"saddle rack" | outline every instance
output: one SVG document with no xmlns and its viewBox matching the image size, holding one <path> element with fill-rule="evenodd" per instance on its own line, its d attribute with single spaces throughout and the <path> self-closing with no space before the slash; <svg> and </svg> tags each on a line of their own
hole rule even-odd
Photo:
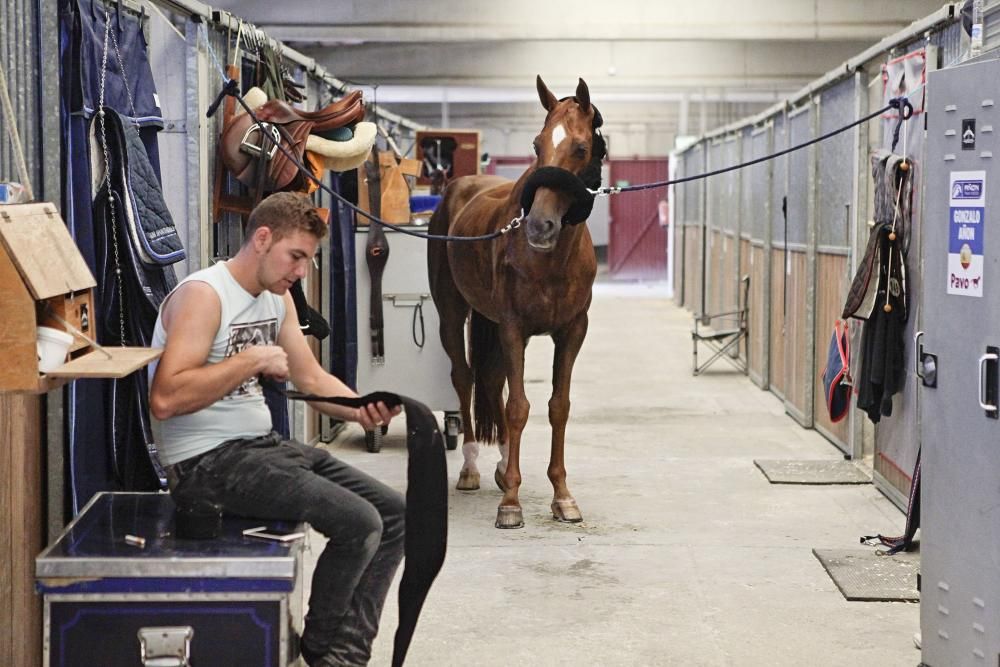
<svg viewBox="0 0 1000 667">
<path fill-rule="evenodd" d="M 746 359 L 739 356 L 739 342 L 749 340 L 749 295 L 750 275 L 744 275 L 740 281 L 737 309 L 718 313 L 696 315 L 692 332 L 693 356 L 693 375 L 698 376 L 717 360 L 723 358 L 743 373 L 747 373 Z M 699 365 L 698 356 L 699 343 L 707 346 L 714 354 Z"/>
</svg>

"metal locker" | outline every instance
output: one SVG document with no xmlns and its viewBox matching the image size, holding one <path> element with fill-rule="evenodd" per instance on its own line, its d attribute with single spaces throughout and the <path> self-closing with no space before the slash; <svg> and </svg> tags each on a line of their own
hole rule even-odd
<svg viewBox="0 0 1000 667">
<path fill-rule="evenodd" d="M 1000 660 L 1000 423 L 998 409 L 998 369 L 1000 365 L 1000 253 L 1000 170 L 993 172 L 998 150 L 1000 61 L 991 60 L 930 72 L 927 90 L 927 154 L 924 193 L 922 314 L 924 327 L 909 362 L 916 363 L 923 378 L 922 408 L 921 626 L 923 663 L 931 667 L 962 665 L 997 665 Z"/>
</svg>

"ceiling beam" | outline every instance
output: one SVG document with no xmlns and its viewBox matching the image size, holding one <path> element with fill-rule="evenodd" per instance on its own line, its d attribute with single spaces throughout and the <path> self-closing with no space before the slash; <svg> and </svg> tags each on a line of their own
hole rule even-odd
<svg viewBox="0 0 1000 667">
<path fill-rule="evenodd" d="M 525 42 L 598 41 L 642 42 L 647 41 L 690 41 L 694 35 L 710 36 L 712 40 L 798 41 L 803 40 L 832 41 L 875 41 L 904 27 L 909 22 L 871 21 L 815 23 L 786 23 L 775 25 L 706 22 L 694 24 L 638 23 L 559 25 L 544 24 L 416 25 L 354 23 L 349 25 L 287 24 L 277 23 L 260 26 L 272 37 L 287 42 L 330 46 L 373 43 Z"/>
<path fill-rule="evenodd" d="M 536 103 L 539 97 L 533 86 L 505 87 L 450 86 L 432 85 L 378 85 L 377 90 L 372 86 L 360 85 L 352 87 L 363 89 L 367 100 L 377 99 L 379 103 L 436 104 L 444 102 L 451 104 L 502 103 Z M 618 90 L 595 87 L 591 88 L 595 101 L 599 97 L 602 104 L 648 102 L 679 102 L 685 99 L 692 102 L 774 103 L 795 91 L 798 85 L 792 85 L 783 90 L 765 91 L 727 88 L 690 91 L 643 89 Z"/>
<path fill-rule="evenodd" d="M 550 87 L 574 86 L 581 75 L 591 86 L 626 91 L 641 86 L 665 89 L 719 87 L 786 89 L 799 85 L 862 50 L 865 42 L 795 42 L 719 41 L 595 43 L 596 42 L 561 42 L 558 49 L 541 42 L 514 43 L 374 44 L 337 48 L 300 46 L 300 49 L 346 80 L 369 84 L 426 85 L 460 85 L 494 87 L 534 87 L 535 74 L 541 74 Z"/>
</svg>

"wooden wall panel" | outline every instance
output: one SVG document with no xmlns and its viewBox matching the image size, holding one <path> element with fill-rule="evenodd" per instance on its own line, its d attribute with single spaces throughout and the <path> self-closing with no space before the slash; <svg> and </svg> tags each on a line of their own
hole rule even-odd
<svg viewBox="0 0 1000 667">
<path fill-rule="evenodd" d="M 737 309 L 737 286 L 739 271 L 738 262 L 737 241 L 733 236 L 724 233 L 720 235 L 722 241 L 721 264 L 722 283 L 720 287 L 720 310 L 728 311 Z"/>
<path fill-rule="evenodd" d="M 702 228 L 694 226 L 688 226 L 685 241 L 685 307 L 695 313 L 700 313 L 701 307 L 702 273 L 701 252 L 701 238 Z"/>
<path fill-rule="evenodd" d="M 739 261 L 740 266 L 736 277 L 741 278 L 745 275 L 749 275 L 751 266 L 750 263 L 751 260 L 750 255 L 751 248 L 749 239 L 741 239 L 739 242 L 740 246 Z M 749 345 L 749 334 L 748 338 L 740 343 L 739 356 L 747 363 L 750 354 Z M 740 292 L 742 285 L 738 283 L 735 288 L 736 292 L 734 303 L 738 304 L 741 297 Z M 747 325 L 750 332 L 750 321 L 748 320 Z"/>
<path fill-rule="evenodd" d="M 765 271 L 765 248 L 761 246 L 751 246 L 749 253 L 751 257 L 750 279 L 749 342 L 750 347 L 748 364 L 751 375 L 761 378 L 765 375 L 764 361 L 765 357 L 765 351 L 770 344 L 770 340 L 765 335 L 765 304 L 768 293 Z"/>
<path fill-rule="evenodd" d="M 684 306 L 685 300 L 685 293 L 688 286 L 685 282 L 685 266 L 686 262 L 685 251 L 685 244 L 684 240 L 686 227 L 676 223 L 674 229 L 674 234 L 669 251 L 674 258 L 673 265 L 674 303 L 680 306 Z"/>
<path fill-rule="evenodd" d="M 722 303 L 722 290 L 725 280 L 725 265 L 723 251 L 723 235 L 719 230 L 711 229 L 709 233 L 709 261 L 706 273 L 706 279 L 708 292 L 706 309 L 708 313 L 718 313 L 725 310 Z"/>
<path fill-rule="evenodd" d="M 785 368 L 786 344 L 784 326 L 785 320 L 784 307 L 786 274 L 785 267 L 785 252 L 781 249 L 772 249 L 772 273 L 770 285 L 771 314 L 770 323 L 770 348 L 772 352 L 770 356 L 770 389 L 779 396 L 784 396 L 786 391 Z"/>
<path fill-rule="evenodd" d="M 13 540 L 13 517 L 11 483 L 13 476 L 13 457 L 10 421 L 12 417 L 9 395 L 0 394 L 0 428 L 5 436 L 0 443 L 0 665 L 13 665 L 13 649 L 14 645 L 12 607 L 6 602 L 13 599 L 13 574 L 11 564 L 13 560 L 12 544 Z"/>
<path fill-rule="evenodd" d="M 34 593 L 34 559 L 44 546 L 45 522 L 44 511 L 45 493 L 43 483 L 41 397 L 34 395 L 0 394 L 0 561 L 0 664 L 30 667 L 41 664 L 41 598 Z"/>
<path fill-rule="evenodd" d="M 815 407 L 815 417 L 816 425 L 823 428 L 827 433 L 841 448 L 846 450 L 848 435 L 848 422 L 846 418 L 835 424 L 831 423 L 826 405 L 822 380 L 822 374 L 827 362 L 827 352 L 834 324 L 840 317 L 848 287 L 848 257 L 844 255 L 817 254 L 816 318 L 815 345 L 816 352 L 815 369 L 817 379 L 813 398 Z"/>
<path fill-rule="evenodd" d="M 810 388 L 806 386 L 807 365 L 812 361 L 806 358 L 806 345 L 807 337 L 812 336 L 812 332 L 806 330 L 806 286 L 807 280 L 806 271 L 807 257 L 805 252 L 790 252 L 791 272 L 788 276 L 787 305 L 785 320 L 786 379 L 785 399 L 804 416 L 807 412 L 806 405 L 811 396 Z"/>
</svg>

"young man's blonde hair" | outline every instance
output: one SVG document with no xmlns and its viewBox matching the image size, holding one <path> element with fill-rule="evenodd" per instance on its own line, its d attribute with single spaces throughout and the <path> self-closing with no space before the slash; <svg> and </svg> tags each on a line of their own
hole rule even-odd
<svg viewBox="0 0 1000 667">
<path fill-rule="evenodd" d="M 250 240 L 257 228 L 264 227 L 270 229 L 275 240 L 279 240 L 295 231 L 307 232 L 321 239 L 327 234 L 326 221 L 322 219 L 310 198 L 302 193 L 277 192 L 264 199 L 254 208 L 249 217 L 245 231 L 245 242 Z"/>
</svg>

